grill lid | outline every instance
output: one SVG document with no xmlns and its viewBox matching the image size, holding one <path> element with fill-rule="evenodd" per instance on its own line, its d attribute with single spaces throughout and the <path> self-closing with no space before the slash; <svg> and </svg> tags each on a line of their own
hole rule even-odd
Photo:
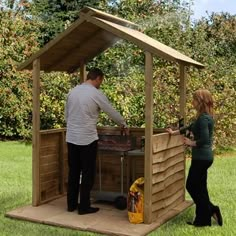
<svg viewBox="0 0 236 236">
<path fill-rule="evenodd" d="M 99 135 L 98 145 L 98 149 L 100 150 L 119 151 L 129 151 L 135 149 L 136 143 L 136 137 L 132 136 L 120 135 L 112 135 L 102 134 L 104 135 Z"/>
</svg>

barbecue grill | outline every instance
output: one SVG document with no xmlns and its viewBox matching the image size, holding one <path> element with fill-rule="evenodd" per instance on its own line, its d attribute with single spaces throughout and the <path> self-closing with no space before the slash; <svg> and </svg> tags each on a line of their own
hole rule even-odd
<svg viewBox="0 0 236 236">
<path fill-rule="evenodd" d="M 124 175 L 124 158 L 128 155 L 126 155 L 128 151 L 135 149 L 136 145 L 136 137 L 132 136 L 120 135 L 100 134 L 102 135 L 99 135 L 98 145 L 98 149 L 100 153 L 108 151 L 110 152 L 114 152 L 114 156 L 119 157 L 120 157 L 121 169 L 121 174 L 120 178 L 121 182 L 121 189 L 120 193 L 108 192 L 106 192 L 102 191 L 102 187 L 101 170 L 102 169 L 101 164 L 101 157 L 99 154 L 99 192 L 97 193 L 95 198 L 98 200 L 102 200 L 113 201 L 115 202 L 115 206 L 120 209 L 125 209 L 126 207 L 126 201 L 127 203 L 126 197 L 124 194 L 124 179 L 123 181 Z M 125 204 L 120 204 L 123 202 Z M 128 180 L 128 175 L 127 178 Z"/>
<path fill-rule="evenodd" d="M 136 137 L 132 136 L 122 135 L 112 135 L 102 134 L 104 135 L 99 135 L 98 145 L 98 149 L 101 150 L 107 151 L 122 152 L 126 152 L 135 149 L 136 143 Z"/>
</svg>

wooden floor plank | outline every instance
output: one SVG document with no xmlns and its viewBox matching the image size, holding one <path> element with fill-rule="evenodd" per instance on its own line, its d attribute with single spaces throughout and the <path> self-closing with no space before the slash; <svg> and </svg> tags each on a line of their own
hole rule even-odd
<svg viewBox="0 0 236 236">
<path fill-rule="evenodd" d="M 78 215 L 76 211 L 74 212 L 66 212 L 66 199 L 67 198 L 63 197 L 37 207 L 29 206 L 24 206 L 6 213 L 7 217 L 20 219 L 38 223 L 74 229 L 84 231 L 89 231 L 109 235 L 132 236 L 141 236 L 146 235 L 157 228 L 164 223 L 169 219 L 180 213 L 192 204 L 185 202 L 180 206 L 175 207 L 171 213 L 162 217 L 161 221 L 150 224 L 131 224 L 128 220 L 127 211 L 125 210 L 122 211 L 117 209 L 111 204 L 104 204 L 97 203 L 92 205 L 100 207 L 100 211 L 98 213 L 85 215 Z"/>
</svg>

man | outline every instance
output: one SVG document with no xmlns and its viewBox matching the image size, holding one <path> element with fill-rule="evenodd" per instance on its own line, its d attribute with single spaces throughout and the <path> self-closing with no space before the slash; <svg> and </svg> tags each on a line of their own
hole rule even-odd
<svg viewBox="0 0 236 236">
<path fill-rule="evenodd" d="M 126 123 L 123 117 L 112 106 L 104 94 L 98 89 L 103 81 L 104 75 L 100 69 L 95 68 L 90 70 L 87 76 L 87 80 L 80 85 L 78 85 L 69 92 L 67 99 L 65 111 L 65 117 L 67 125 L 66 141 L 68 148 L 68 164 L 69 168 L 67 196 L 67 203 L 68 211 L 71 212 L 78 208 L 78 213 L 81 215 L 98 212 L 99 208 L 91 207 L 90 198 L 90 193 L 94 183 L 96 168 L 97 140 L 98 140 L 97 127 L 97 121 L 100 110 L 102 110 L 110 116 L 126 133 L 128 132 Z M 80 203 L 78 207 L 78 198 L 80 192 Z M 82 174 L 81 185 L 80 185 L 80 174 Z"/>
</svg>

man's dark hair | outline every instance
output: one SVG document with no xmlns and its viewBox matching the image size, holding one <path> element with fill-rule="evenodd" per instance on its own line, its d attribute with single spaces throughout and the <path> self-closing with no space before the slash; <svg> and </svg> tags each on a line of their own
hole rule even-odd
<svg viewBox="0 0 236 236">
<path fill-rule="evenodd" d="M 87 80 L 94 80 L 98 77 L 103 77 L 104 75 L 104 74 L 101 70 L 97 68 L 92 68 L 94 69 L 91 69 L 87 75 Z"/>
</svg>

